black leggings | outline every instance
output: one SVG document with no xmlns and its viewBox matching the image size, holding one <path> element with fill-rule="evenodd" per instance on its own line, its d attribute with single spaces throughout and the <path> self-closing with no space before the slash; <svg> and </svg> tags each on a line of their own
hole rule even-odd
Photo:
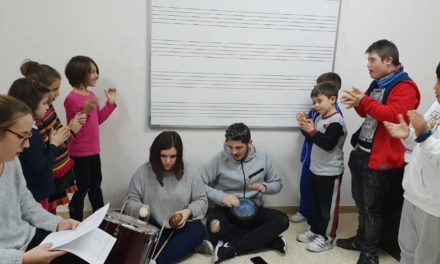
<svg viewBox="0 0 440 264">
<path fill-rule="evenodd" d="M 237 253 L 238 255 L 244 254 L 259 248 L 266 248 L 284 231 L 289 227 L 289 220 L 287 215 L 282 212 L 277 210 L 260 207 L 257 214 L 252 220 L 246 221 L 241 221 L 235 218 L 230 212 L 230 208 L 224 207 L 217 207 L 208 213 L 207 223 L 208 231 L 214 239 L 229 242 L 236 247 Z M 210 229 L 211 220 L 212 221 L 216 219 L 219 221 L 220 229 L 218 233 L 212 233 Z"/>
</svg>

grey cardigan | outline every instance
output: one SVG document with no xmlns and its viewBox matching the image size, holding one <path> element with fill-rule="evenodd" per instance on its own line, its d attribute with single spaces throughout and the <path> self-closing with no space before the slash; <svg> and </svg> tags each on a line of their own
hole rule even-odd
<svg viewBox="0 0 440 264">
<path fill-rule="evenodd" d="M 3 174 L 0 177 L 0 263 L 9 264 L 22 263 L 23 255 L 28 245 L 34 236 L 36 228 L 43 229 L 49 231 L 55 231 L 62 218 L 54 215 L 45 210 L 35 201 L 30 192 L 26 187 L 26 183 L 17 157 L 14 161 L 5 163 Z"/>
</svg>

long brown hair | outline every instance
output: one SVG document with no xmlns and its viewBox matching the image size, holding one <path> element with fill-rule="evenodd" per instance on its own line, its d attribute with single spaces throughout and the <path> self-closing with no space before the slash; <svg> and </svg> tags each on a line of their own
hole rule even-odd
<svg viewBox="0 0 440 264">
<path fill-rule="evenodd" d="M 172 170 L 179 181 L 184 173 L 184 166 L 182 154 L 183 154 L 183 146 L 182 141 L 180 136 L 177 132 L 173 131 L 164 131 L 157 136 L 153 142 L 150 148 L 150 155 L 149 159 L 153 172 L 156 174 L 156 178 L 163 187 L 163 175 L 164 169 L 161 160 L 161 151 L 164 150 L 170 149 L 174 147 L 177 152 L 176 162 Z"/>
</svg>

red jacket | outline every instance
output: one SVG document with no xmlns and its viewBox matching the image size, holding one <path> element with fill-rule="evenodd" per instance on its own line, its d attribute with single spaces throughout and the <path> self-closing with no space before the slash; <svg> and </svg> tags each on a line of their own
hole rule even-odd
<svg viewBox="0 0 440 264">
<path fill-rule="evenodd" d="M 392 138 L 385 127 L 383 121 L 398 123 L 398 114 L 402 114 L 408 122 L 405 114 L 410 110 L 417 109 L 420 102 L 420 94 L 416 83 L 411 80 L 406 80 L 399 83 L 391 90 L 385 103 L 383 104 L 376 101 L 366 93 L 366 95 L 358 107 L 355 107 L 356 112 L 362 117 L 366 117 L 367 114 L 377 120 L 378 120 L 378 124 L 375 133 L 368 167 L 374 170 L 389 170 L 403 167 L 404 163 L 404 147 L 399 139 Z"/>
</svg>

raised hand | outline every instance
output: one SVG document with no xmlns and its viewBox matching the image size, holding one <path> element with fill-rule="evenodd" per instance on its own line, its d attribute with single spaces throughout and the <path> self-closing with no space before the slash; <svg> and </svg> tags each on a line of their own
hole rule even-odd
<svg viewBox="0 0 440 264">
<path fill-rule="evenodd" d="M 394 138 L 405 139 L 409 136 L 409 128 L 401 114 L 399 114 L 398 117 L 399 123 L 397 123 L 397 124 L 386 121 L 383 122 L 390 135 Z"/>
<path fill-rule="evenodd" d="M 107 99 L 111 104 L 114 104 L 116 100 L 117 95 L 116 88 L 108 88 L 105 92 Z"/>
</svg>

